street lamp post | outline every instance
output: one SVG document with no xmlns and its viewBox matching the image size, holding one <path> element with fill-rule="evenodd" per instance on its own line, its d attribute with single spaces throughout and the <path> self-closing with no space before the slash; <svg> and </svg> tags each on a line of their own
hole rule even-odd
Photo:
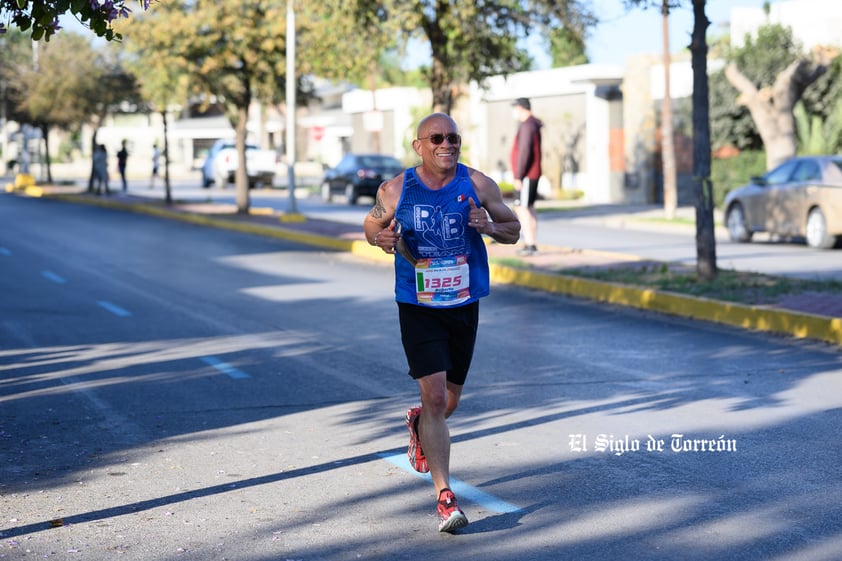
<svg viewBox="0 0 842 561">
<path fill-rule="evenodd" d="M 294 168 L 296 156 L 295 127 L 296 87 L 295 62 L 295 20 L 293 4 L 293 0 L 287 0 L 286 35 L 286 103 L 287 107 L 286 116 L 286 145 L 288 172 L 289 213 L 293 214 L 297 213 L 295 194 L 295 177 Z"/>
</svg>

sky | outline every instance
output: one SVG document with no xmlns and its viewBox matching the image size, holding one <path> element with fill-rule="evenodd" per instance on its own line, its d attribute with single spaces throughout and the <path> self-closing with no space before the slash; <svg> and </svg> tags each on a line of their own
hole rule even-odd
<svg viewBox="0 0 842 561">
<path fill-rule="evenodd" d="M 623 0 L 592 0 L 593 9 L 601 23 L 591 30 L 586 43 L 586 51 L 591 63 L 625 65 L 626 56 L 640 54 L 660 54 L 662 50 L 662 23 L 659 10 L 651 8 L 626 10 Z M 688 45 L 693 25 L 692 0 L 681 0 L 684 7 L 673 10 L 670 15 L 670 36 L 671 52 L 676 53 Z M 762 7 L 766 0 L 707 0 L 706 13 L 712 23 L 708 34 L 721 34 L 726 32 L 732 6 Z M 412 68 L 422 64 L 429 64 L 430 50 L 425 47 L 416 47 L 409 50 L 415 55 L 407 57 L 403 64 L 404 68 Z M 544 52 L 543 46 L 531 45 L 529 49 L 539 69 L 548 68 L 550 64 L 549 56 Z M 63 17 L 62 24 L 68 29 L 79 31 L 79 24 L 68 17 Z"/>
<path fill-rule="evenodd" d="M 599 63 L 623 65 L 627 56 L 634 54 L 659 54 L 663 52 L 662 19 L 659 10 L 650 8 L 645 10 L 637 8 L 626 11 L 622 0 L 593 0 L 594 11 L 602 22 L 591 33 L 586 43 L 586 51 L 591 63 Z M 676 53 L 688 45 L 694 22 L 691 0 L 684 0 L 682 4 L 686 6 L 672 11 L 669 18 L 670 52 Z M 706 14 L 712 25 L 708 28 L 708 34 L 718 35 L 726 33 L 732 6 L 762 7 L 765 0 L 706 0 Z M 545 67 L 533 52 L 539 65 Z"/>
<path fill-rule="evenodd" d="M 601 23 L 591 30 L 586 43 L 586 52 L 591 63 L 624 65 L 627 56 L 641 54 L 662 54 L 662 19 L 659 10 L 651 8 L 646 9 L 634 8 L 630 10 L 625 9 L 623 0 L 592 0 L 593 9 Z M 688 45 L 693 26 L 692 0 L 681 0 L 684 7 L 673 10 L 670 15 L 670 52 L 675 53 Z M 732 6 L 762 7 L 765 0 L 707 0 L 706 13 L 711 23 L 708 34 L 721 34 L 726 32 Z M 409 49 L 410 55 L 403 61 L 403 67 L 407 69 L 429 64 L 430 52 L 428 47 L 415 45 Z M 549 68 L 550 60 L 543 47 L 535 42 L 527 42 L 527 47 L 535 62 L 537 69 Z"/>
</svg>

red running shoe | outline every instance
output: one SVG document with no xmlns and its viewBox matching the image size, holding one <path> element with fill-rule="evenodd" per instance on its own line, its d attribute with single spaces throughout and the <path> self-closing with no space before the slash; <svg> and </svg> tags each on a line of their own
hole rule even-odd
<svg viewBox="0 0 842 561">
<path fill-rule="evenodd" d="M 407 410 L 406 419 L 406 424 L 410 434 L 410 439 L 407 453 L 410 465 L 417 471 L 421 473 L 427 473 L 429 470 L 426 459 L 421 446 L 420 440 L 417 433 L 417 425 L 421 412 L 421 407 L 413 407 Z"/>
<path fill-rule="evenodd" d="M 468 520 L 464 513 L 459 507 L 455 496 L 450 489 L 446 488 L 440 492 L 437 505 L 437 509 L 440 519 L 439 527 L 438 528 L 440 532 L 452 532 L 467 525 Z"/>
</svg>

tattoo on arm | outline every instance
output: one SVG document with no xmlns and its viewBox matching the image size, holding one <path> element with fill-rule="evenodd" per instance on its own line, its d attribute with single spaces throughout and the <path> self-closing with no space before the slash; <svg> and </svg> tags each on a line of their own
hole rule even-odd
<svg viewBox="0 0 842 561">
<path fill-rule="evenodd" d="M 382 203 L 379 191 L 376 196 L 375 204 L 370 213 L 371 216 L 376 219 L 382 218 L 385 212 L 385 209 Z"/>
</svg>

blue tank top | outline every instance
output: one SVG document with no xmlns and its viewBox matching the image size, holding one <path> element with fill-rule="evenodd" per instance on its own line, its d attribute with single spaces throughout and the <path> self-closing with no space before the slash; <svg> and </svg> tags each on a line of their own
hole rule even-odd
<svg viewBox="0 0 842 561">
<path fill-rule="evenodd" d="M 481 234 L 468 226 L 470 207 L 468 201 L 471 197 L 479 207 L 479 201 L 466 166 L 458 164 L 454 179 L 440 189 L 433 190 L 424 185 L 412 168 L 406 170 L 402 193 L 396 209 L 395 217 L 400 226 L 403 242 L 418 262 L 414 265 L 398 253 L 395 259 L 395 294 L 398 302 L 438 307 L 453 307 L 471 303 L 489 294 L 489 271 L 486 248 Z"/>
</svg>

